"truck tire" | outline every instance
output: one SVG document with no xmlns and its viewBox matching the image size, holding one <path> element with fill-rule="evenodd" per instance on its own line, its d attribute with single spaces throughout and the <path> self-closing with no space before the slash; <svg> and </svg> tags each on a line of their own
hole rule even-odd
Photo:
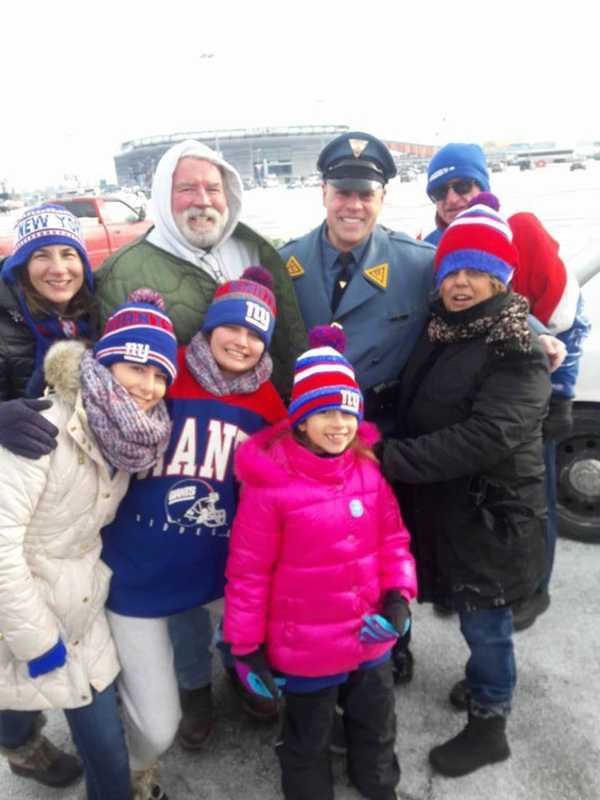
<svg viewBox="0 0 600 800">
<path fill-rule="evenodd" d="M 588 542 L 600 542 L 600 404 L 592 403 L 575 403 L 573 412 L 574 424 L 570 435 L 558 443 L 556 457 L 558 502 L 557 506 L 559 535 L 568 538 Z"/>
</svg>

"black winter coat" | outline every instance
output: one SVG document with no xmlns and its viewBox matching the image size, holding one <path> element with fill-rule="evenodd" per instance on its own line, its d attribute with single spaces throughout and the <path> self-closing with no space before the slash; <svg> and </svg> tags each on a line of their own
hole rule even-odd
<svg viewBox="0 0 600 800">
<path fill-rule="evenodd" d="M 488 608 L 512 603 L 533 593 L 542 578 L 545 553 L 546 508 L 541 427 L 551 390 L 547 361 L 534 335 L 532 353 L 518 352 L 499 356 L 483 336 L 449 344 L 431 343 L 425 330 L 401 376 L 399 402 L 399 440 L 386 440 L 382 456 L 384 474 L 397 484 L 401 508 L 411 535 L 418 572 L 420 601 L 441 601 L 450 598 L 457 609 Z M 497 309 L 510 295 L 487 301 Z M 458 318 L 474 310 L 470 309 L 450 316 Z"/>
<path fill-rule="evenodd" d="M 35 360 L 36 344 L 34 336 L 24 321 L 20 312 L 17 298 L 11 287 L 0 279 L 0 401 L 8 400 L 23 396 L 28 382 L 33 372 Z"/>
</svg>

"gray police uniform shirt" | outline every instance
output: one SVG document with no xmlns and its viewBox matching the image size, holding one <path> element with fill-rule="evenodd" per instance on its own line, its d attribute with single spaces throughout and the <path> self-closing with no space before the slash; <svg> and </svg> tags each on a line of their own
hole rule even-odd
<svg viewBox="0 0 600 800">
<path fill-rule="evenodd" d="M 357 379 L 363 391 L 396 379 L 407 360 L 428 317 L 433 283 L 433 266 L 434 248 L 430 245 L 378 225 L 365 244 L 360 262 L 353 267 L 353 273 L 334 316 L 331 310 L 332 270 L 327 251 L 332 245 L 323 246 L 326 222 L 302 237 L 289 242 L 281 248 L 280 253 L 287 266 L 306 327 L 339 322 L 347 337 L 346 356 L 355 368 Z M 361 245 L 353 250 L 354 255 L 360 252 Z"/>
</svg>

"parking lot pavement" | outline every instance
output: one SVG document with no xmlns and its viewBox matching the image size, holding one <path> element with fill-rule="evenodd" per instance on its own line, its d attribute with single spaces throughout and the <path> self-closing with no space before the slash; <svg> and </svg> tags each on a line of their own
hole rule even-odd
<svg viewBox="0 0 600 800">
<path fill-rule="evenodd" d="M 512 756 L 509 760 L 460 779 L 446 779 L 431 772 L 427 759 L 428 750 L 460 730 L 465 715 L 453 710 L 447 699 L 450 686 L 461 677 L 467 652 L 454 619 L 436 618 L 429 606 L 416 607 L 414 617 L 415 678 L 410 685 L 397 688 L 398 750 L 403 772 L 399 790 L 399 800 L 581 800 L 600 800 L 600 546 L 559 540 L 551 606 L 532 628 L 516 635 L 518 683 L 508 730 Z M 163 760 L 163 782 L 171 800 L 273 800 L 280 798 L 278 765 L 272 747 L 276 732 L 274 725 L 265 727 L 244 718 L 220 671 L 215 679 L 215 691 L 220 713 L 217 731 L 204 752 L 193 756 L 174 745 Z M 84 784 L 62 790 L 47 789 L 12 775 L 3 759 L 0 764 L 0 796 L 6 800 L 84 800 Z M 358 800 L 359 796 L 346 782 L 343 759 L 335 758 L 336 800 Z M 51 712 L 47 729 L 55 743 L 71 748 L 65 721 L 59 712 Z"/>
</svg>

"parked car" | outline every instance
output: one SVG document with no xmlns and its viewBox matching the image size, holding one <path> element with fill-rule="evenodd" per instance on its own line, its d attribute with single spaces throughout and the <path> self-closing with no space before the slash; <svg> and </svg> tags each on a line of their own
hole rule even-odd
<svg viewBox="0 0 600 800">
<path fill-rule="evenodd" d="M 585 170 L 586 166 L 584 162 L 582 161 L 573 161 L 570 165 L 570 171 L 579 170 Z"/>
<path fill-rule="evenodd" d="M 303 183 L 305 187 L 320 187 L 322 183 L 322 178 L 320 174 L 311 174 L 304 179 Z"/>
<path fill-rule="evenodd" d="M 97 269 L 108 256 L 125 245 L 141 236 L 152 226 L 152 222 L 146 219 L 145 208 L 135 209 L 118 197 L 99 197 L 90 195 L 88 196 L 73 196 L 51 199 L 47 201 L 63 206 L 80 219 L 82 232 L 92 268 Z M 0 260 L 12 252 L 13 236 L 0 238 Z"/>
<path fill-rule="evenodd" d="M 398 173 L 398 175 L 400 182 L 410 182 L 416 179 L 418 173 L 412 168 L 408 167 L 403 167 Z"/>
<path fill-rule="evenodd" d="M 559 532 L 561 536 L 589 542 L 600 542 L 600 328 L 594 324 L 585 342 L 577 384 L 573 415 L 574 423 L 571 433 L 557 444 L 557 469 Z M 577 272 L 580 282 L 588 316 L 600 306 L 600 255 Z"/>
</svg>

